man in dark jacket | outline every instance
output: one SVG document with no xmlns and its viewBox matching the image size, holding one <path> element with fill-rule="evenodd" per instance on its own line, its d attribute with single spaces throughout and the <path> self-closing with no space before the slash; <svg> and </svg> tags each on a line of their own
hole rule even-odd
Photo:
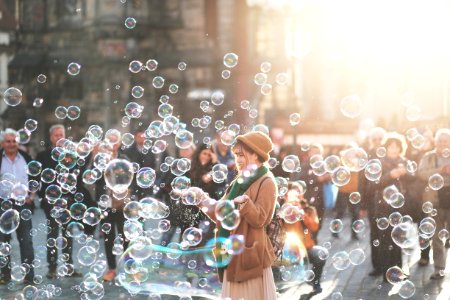
<svg viewBox="0 0 450 300">
<path fill-rule="evenodd" d="M 42 164 L 42 170 L 47 168 L 56 170 L 59 161 L 52 159 L 52 151 L 54 151 L 58 141 L 65 138 L 65 129 L 63 125 L 57 124 L 49 128 L 51 146 L 46 149 L 38 153 L 36 159 L 38 161 Z M 41 182 L 41 189 L 38 191 L 38 195 L 41 199 L 41 208 L 43 209 L 47 219 L 47 223 L 49 227 L 49 230 L 47 234 L 47 239 L 54 239 L 58 238 L 60 225 L 52 215 L 52 210 L 55 206 L 49 202 L 46 196 L 46 189 L 54 182 L 48 183 Z M 54 247 L 47 247 L 47 261 L 49 270 L 47 274 L 47 278 L 54 279 L 57 277 L 57 249 Z M 72 238 L 66 235 L 67 223 L 60 227 L 62 228 L 62 234 L 67 240 L 67 246 L 62 251 L 63 253 L 68 255 L 69 259 L 68 263 L 72 264 Z M 76 276 L 81 276 L 81 274 L 75 271 L 73 273 L 67 275 Z M 72 201 L 68 198 L 68 207 Z M 72 197 L 68 192 L 65 196 Z"/>
<path fill-rule="evenodd" d="M 9 181 L 11 186 L 11 192 L 12 198 L 2 198 L 2 210 L 0 210 L 0 215 L 7 214 L 11 214 L 12 219 L 21 216 L 17 221 L 13 221 L 9 227 L 0 227 L 0 242 L 4 242 L 9 243 L 11 239 L 11 233 L 15 231 L 19 242 L 21 260 L 22 266 L 29 265 L 23 269 L 24 283 L 29 284 L 33 284 L 34 276 L 33 262 L 34 258 L 34 253 L 32 237 L 30 233 L 32 228 L 31 213 L 34 209 L 34 204 L 28 192 L 28 182 L 30 178 L 27 173 L 28 164 L 32 159 L 28 154 L 20 150 L 17 141 L 17 132 L 12 129 L 8 128 L 1 134 L 1 142 L 2 148 L 0 151 L 0 173 L 2 181 Z M 7 284 L 11 279 L 11 273 L 10 264 L 8 263 L 1 269 L 0 284 Z M 10 261 L 10 256 L 8 255 L 6 260 Z"/>
</svg>

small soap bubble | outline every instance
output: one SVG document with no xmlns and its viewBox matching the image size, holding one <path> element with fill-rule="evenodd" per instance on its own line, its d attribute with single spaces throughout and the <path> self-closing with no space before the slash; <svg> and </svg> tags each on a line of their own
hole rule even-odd
<svg viewBox="0 0 450 300">
<path fill-rule="evenodd" d="M 20 104 L 22 100 L 22 92 L 18 89 L 14 87 L 10 87 L 5 91 L 3 95 L 3 99 L 6 104 L 10 106 L 16 106 Z"/>
<path fill-rule="evenodd" d="M 73 62 L 69 64 L 67 68 L 67 73 L 72 76 L 75 76 L 79 74 L 82 66 L 77 63 Z"/>
<path fill-rule="evenodd" d="M 221 74 L 221 77 L 224 79 L 229 79 L 231 75 L 231 71 L 229 70 L 223 70 Z"/>
<path fill-rule="evenodd" d="M 134 29 L 136 26 L 137 22 L 135 18 L 129 17 L 127 19 L 126 17 L 124 24 L 127 29 Z"/>
<path fill-rule="evenodd" d="M 137 73 L 141 71 L 143 66 L 142 62 L 141 62 L 137 60 L 134 60 L 130 62 L 129 67 L 129 71 L 133 73 Z"/>
<path fill-rule="evenodd" d="M 188 65 L 184 62 L 180 62 L 178 65 L 178 69 L 181 71 L 185 71 L 187 66 Z"/>
<path fill-rule="evenodd" d="M 46 75 L 42 74 L 39 74 L 37 77 L 37 82 L 41 84 L 45 83 L 47 79 Z"/>
<path fill-rule="evenodd" d="M 355 118 L 360 115 L 360 114 L 362 110 L 362 103 L 358 95 L 351 95 L 343 98 L 340 103 L 340 110 L 343 115 L 349 118 Z"/>
<path fill-rule="evenodd" d="M 41 107 L 44 101 L 43 98 L 35 98 L 33 102 L 33 107 L 37 107 L 37 108 Z"/>
<path fill-rule="evenodd" d="M 234 53 L 228 53 L 224 55 L 223 61 L 224 65 L 228 68 L 232 68 L 236 66 L 238 63 L 238 55 L 237 55 Z"/>
<path fill-rule="evenodd" d="M 164 86 L 164 82 L 165 82 L 164 78 L 160 76 L 155 76 L 152 81 L 152 85 L 156 88 L 162 88 Z"/>
</svg>

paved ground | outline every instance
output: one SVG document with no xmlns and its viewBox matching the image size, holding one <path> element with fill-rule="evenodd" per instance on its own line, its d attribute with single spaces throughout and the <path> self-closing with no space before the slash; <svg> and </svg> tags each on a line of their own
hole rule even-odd
<svg viewBox="0 0 450 300">
<path fill-rule="evenodd" d="M 367 275 L 371 270 L 368 233 L 367 229 L 360 235 L 360 241 L 351 241 L 349 219 L 344 220 L 345 228 L 338 239 L 332 237 L 327 228 L 330 218 L 324 221 L 324 227 L 319 236 L 319 243 L 323 245 L 328 242 L 331 244 L 330 257 L 335 253 L 343 250 L 350 251 L 356 248 L 362 248 L 366 255 L 365 261 L 357 266 L 351 265 L 348 269 L 341 271 L 336 270 L 332 265 L 329 260 L 326 265 L 322 281 L 323 292 L 313 297 L 310 293 L 312 289 L 307 283 L 300 283 L 280 290 L 280 299 L 340 299 L 338 292 L 342 295 L 344 299 L 402 299 L 391 284 L 382 283 L 382 277 L 374 278 Z M 41 260 L 41 265 L 36 268 L 37 279 L 41 276 L 41 281 L 37 285 L 40 295 L 34 299 L 47 299 L 52 297 L 46 297 L 45 291 L 53 292 L 54 299 L 78 299 L 86 286 L 82 285 L 82 278 L 63 278 L 49 281 L 45 276 L 47 270 L 45 252 L 39 251 L 37 247 L 45 245 L 45 234 L 39 230 L 34 238 L 34 245 L 36 257 Z M 416 264 L 420 254 L 416 251 L 409 256 L 405 257 L 405 261 L 410 267 L 410 279 L 416 289 L 411 299 L 450 299 L 450 277 L 447 273 L 445 280 L 437 281 L 430 281 L 429 277 L 433 270 L 433 266 L 420 267 Z M 112 283 L 104 283 L 104 299 L 153 299 L 146 295 L 139 294 L 131 296 L 125 289 Z M 20 294 L 24 291 L 24 284 L 20 283 L 11 283 L 7 286 L 0 286 L 0 299 L 23 299 Z M 34 229 L 44 224 L 45 219 L 41 210 L 37 210 L 33 218 Z M 89 272 L 88 268 L 76 263 L 76 268 L 85 274 Z M 180 299 L 179 296 L 162 295 L 162 299 Z M 18 251 L 13 251 L 13 262 L 19 262 Z M 15 235 L 12 243 L 13 249 L 19 249 Z M 100 245 L 99 256 L 103 253 L 103 240 L 99 239 Z M 75 242 L 75 254 L 80 247 L 79 243 Z M 91 294 L 87 299 L 100 299 Z M 281 286 L 287 282 L 280 282 Z"/>
</svg>

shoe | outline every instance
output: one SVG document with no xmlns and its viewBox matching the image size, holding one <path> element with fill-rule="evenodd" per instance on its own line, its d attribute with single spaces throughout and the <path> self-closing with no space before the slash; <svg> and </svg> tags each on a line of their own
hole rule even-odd
<svg viewBox="0 0 450 300">
<path fill-rule="evenodd" d="M 56 270 L 50 269 L 46 276 L 49 279 L 55 279 L 57 278 L 57 274 Z"/>
<path fill-rule="evenodd" d="M 0 278 L 0 285 L 6 285 L 12 280 L 4 278 Z"/>
<path fill-rule="evenodd" d="M 339 238 L 339 234 L 335 232 L 333 232 L 332 235 L 334 238 Z"/>
<path fill-rule="evenodd" d="M 352 240 L 358 241 L 359 239 L 359 238 L 356 234 L 352 234 Z"/>
<path fill-rule="evenodd" d="M 425 258 L 421 258 L 418 262 L 419 266 L 425 266 L 429 264 L 429 259 Z"/>
<path fill-rule="evenodd" d="M 116 274 L 115 270 L 110 270 L 104 275 L 103 280 L 106 281 L 111 281 L 115 279 L 116 275 Z"/>
<path fill-rule="evenodd" d="M 375 270 L 373 270 L 367 274 L 370 276 L 378 276 L 382 275 L 382 271 L 374 269 Z"/>
<path fill-rule="evenodd" d="M 75 270 L 74 270 L 72 274 L 68 276 L 71 277 L 83 277 L 83 274 Z"/>
<path fill-rule="evenodd" d="M 320 283 L 314 283 L 313 286 L 313 291 L 316 295 L 317 294 L 322 292 L 322 287 L 321 289 Z"/>
<path fill-rule="evenodd" d="M 441 273 L 433 273 L 430 277 L 431 280 L 439 280 L 444 278 L 446 276 L 439 274 Z"/>
</svg>

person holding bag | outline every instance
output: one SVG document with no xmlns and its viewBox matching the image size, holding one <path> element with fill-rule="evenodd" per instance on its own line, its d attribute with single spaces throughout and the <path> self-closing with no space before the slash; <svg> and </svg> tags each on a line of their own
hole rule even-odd
<svg viewBox="0 0 450 300">
<path fill-rule="evenodd" d="M 277 187 L 273 176 L 264 163 L 268 161 L 273 145 L 271 140 L 266 134 L 259 132 L 251 132 L 236 137 L 236 142 L 232 148 L 235 158 L 239 176 L 234 180 L 222 199 L 232 200 L 240 215 L 240 224 L 231 232 L 222 227 L 215 214 L 215 209 L 218 202 L 203 195 L 204 199 L 198 205 L 209 218 L 217 224 L 218 232 L 218 241 L 228 237 L 232 234 L 244 236 L 245 246 L 243 252 L 237 255 L 232 256 L 230 261 L 226 266 L 219 268 L 219 276 L 222 283 L 222 297 L 234 300 L 243 299 L 254 299 L 269 300 L 276 299 L 276 289 L 271 267 L 275 259 L 273 247 L 266 233 L 265 228 L 271 221 L 275 208 L 277 196 Z M 220 255 L 216 255 L 216 259 L 220 262 Z"/>
</svg>

